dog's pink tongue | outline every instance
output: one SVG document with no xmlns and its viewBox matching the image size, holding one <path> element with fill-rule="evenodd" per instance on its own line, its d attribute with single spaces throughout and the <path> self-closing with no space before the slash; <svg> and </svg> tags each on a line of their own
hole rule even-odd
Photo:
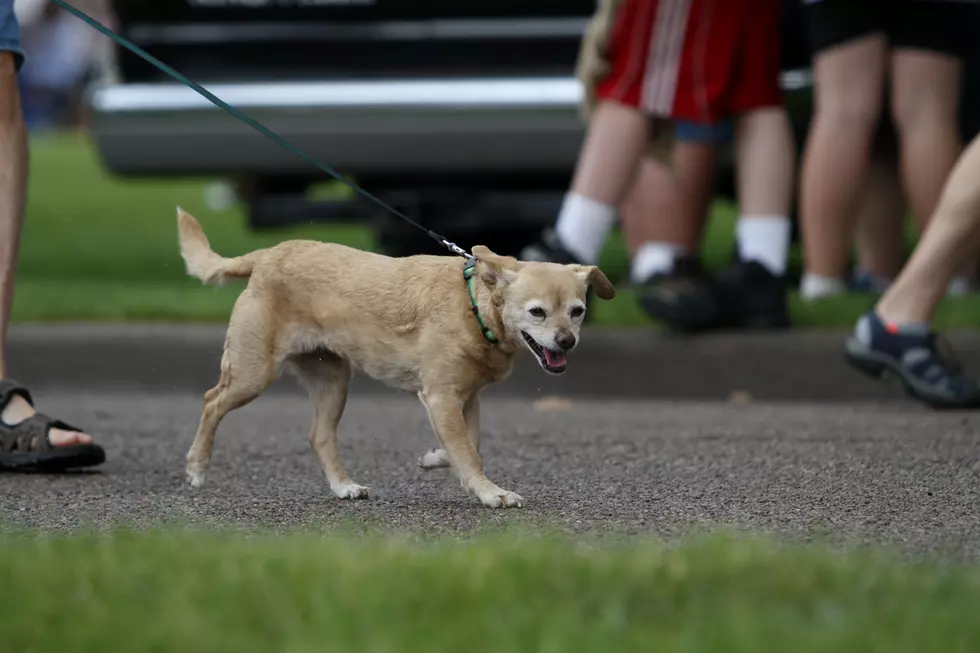
<svg viewBox="0 0 980 653">
<path fill-rule="evenodd" d="M 559 367 L 566 364 L 566 357 L 564 353 L 556 352 L 544 347 L 544 351 L 546 362 L 550 367 Z"/>
</svg>

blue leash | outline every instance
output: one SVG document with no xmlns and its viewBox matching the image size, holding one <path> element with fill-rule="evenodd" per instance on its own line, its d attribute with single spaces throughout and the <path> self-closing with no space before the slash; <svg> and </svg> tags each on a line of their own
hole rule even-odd
<svg viewBox="0 0 980 653">
<path fill-rule="evenodd" d="M 215 95 L 120 35 L 114 32 L 87 14 L 63 0 L 53 0 L 54 3 L 83 21 L 95 29 L 201 95 L 218 107 L 312 164 L 331 177 L 341 182 L 362 196 L 366 198 L 425 233 L 451 252 L 460 256 L 470 258 L 469 254 L 456 244 L 421 225 L 379 198 L 365 190 L 334 169 L 321 163 L 281 136 L 254 119 L 228 104 Z"/>
</svg>

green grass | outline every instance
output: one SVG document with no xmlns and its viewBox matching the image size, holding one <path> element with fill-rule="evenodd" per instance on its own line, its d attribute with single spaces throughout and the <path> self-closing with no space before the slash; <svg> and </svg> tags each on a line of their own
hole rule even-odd
<svg viewBox="0 0 980 653">
<path fill-rule="evenodd" d="M 207 653 L 355 651 L 359 653 L 460 651 L 521 652 L 627 651 L 757 653 L 976 651 L 980 645 L 980 625 L 975 609 L 980 599 L 980 569 L 903 561 L 885 554 L 855 551 L 840 554 L 816 547 L 785 548 L 768 541 L 712 536 L 667 548 L 645 540 L 601 545 L 562 537 L 478 536 L 466 542 L 443 540 L 421 543 L 407 539 L 301 533 L 283 535 L 185 532 L 180 530 L 58 536 L 11 534 L 0 536 L 0 640 L 4 651 Z"/>
<path fill-rule="evenodd" d="M 203 196 L 205 183 L 196 181 L 122 181 L 109 177 L 100 167 L 93 150 L 83 136 L 65 135 L 33 139 L 28 205 L 13 316 L 14 321 L 115 321 L 130 320 L 225 321 L 242 286 L 236 283 L 220 289 L 205 287 L 185 275 L 177 244 L 175 208 L 179 204 L 200 218 L 213 244 L 222 254 L 237 255 L 290 238 L 314 238 L 365 248 L 375 245 L 369 233 L 362 226 L 309 226 L 262 233 L 250 232 L 240 208 L 219 214 L 206 208 Z"/>
<path fill-rule="evenodd" d="M 210 211 L 203 200 L 204 181 L 169 180 L 137 181 L 115 179 L 103 171 L 87 138 L 76 134 L 34 138 L 26 225 L 23 239 L 13 317 L 14 322 L 63 321 L 136 321 L 225 322 L 242 284 L 235 283 L 223 288 L 209 288 L 185 276 L 177 248 L 174 209 L 179 204 L 200 218 L 215 248 L 224 255 L 236 255 L 293 237 L 339 242 L 361 248 L 376 248 L 371 232 L 359 225 L 312 225 L 259 233 L 250 232 L 240 206 L 225 212 Z M 793 322 L 802 327 L 847 327 L 875 301 L 871 296 L 849 296 L 806 305 L 792 298 Z M 730 204 L 718 202 L 704 239 L 704 256 L 710 268 L 725 264 L 730 254 L 736 213 Z M 631 290 L 624 287 L 613 302 L 596 302 L 595 321 L 598 325 L 636 327 L 653 324 L 638 308 Z M 980 324 L 980 297 L 945 301 L 936 323 L 942 327 L 965 327 Z M 600 264 L 614 282 L 624 280 L 629 267 L 621 239 L 617 234 L 607 246 Z"/>
</svg>

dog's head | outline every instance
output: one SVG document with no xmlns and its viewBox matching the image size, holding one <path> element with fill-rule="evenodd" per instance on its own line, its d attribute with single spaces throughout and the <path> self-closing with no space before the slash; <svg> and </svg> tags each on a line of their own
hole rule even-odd
<svg viewBox="0 0 980 653">
<path fill-rule="evenodd" d="M 514 258 L 497 255 L 484 246 L 474 246 L 471 253 L 477 260 L 477 272 L 481 280 L 491 291 L 506 333 L 506 338 L 513 344 L 526 347 L 534 356 L 544 370 L 553 374 L 563 373 L 567 363 L 566 354 L 578 345 L 580 328 L 585 317 L 587 289 L 591 286 L 600 299 L 609 300 L 615 296 L 615 289 L 598 267 L 593 266 L 532 262 L 521 262 Z"/>
</svg>

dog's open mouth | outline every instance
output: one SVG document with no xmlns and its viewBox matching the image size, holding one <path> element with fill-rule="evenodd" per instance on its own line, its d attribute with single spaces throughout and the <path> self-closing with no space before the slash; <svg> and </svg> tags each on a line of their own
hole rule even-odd
<svg viewBox="0 0 980 653">
<path fill-rule="evenodd" d="M 560 374 L 564 372 L 566 368 L 567 362 L 566 356 L 564 352 L 553 350 L 540 345 L 529 335 L 525 331 L 520 331 L 529 348 L 535 355 L 540 365 L 548 372 L 555 374 Z"/>
</svg>

